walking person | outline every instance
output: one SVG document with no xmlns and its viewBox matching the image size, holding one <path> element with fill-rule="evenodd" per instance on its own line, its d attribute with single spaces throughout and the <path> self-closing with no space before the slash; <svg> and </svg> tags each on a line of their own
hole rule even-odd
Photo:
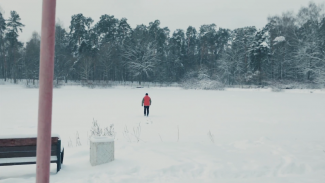
<svg viewBox="0 0 325 183">
<path fill-rule="evenodd" d="M 144 116 L 148 116 L 149 114 L 149 108 L 152 102 L 150 96 L 149 98 L 148 93 L 146 93 L 146 94 L 142 101 L 142 106 L 144 106 Z"/>
</svg>

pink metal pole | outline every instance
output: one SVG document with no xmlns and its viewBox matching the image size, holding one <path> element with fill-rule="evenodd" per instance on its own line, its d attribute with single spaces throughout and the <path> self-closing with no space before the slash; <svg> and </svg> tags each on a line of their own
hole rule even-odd
<svg viewBox="0 0 325 183">
<path fill-rule="evenodd" d="M 40 58 L 39 86 L 39 98 L 38 121 L 37 148 L 37 170 L 36 183 L 48 183 L 49 181 L 50 166 L 51 144 L 51 130 L 52 108 L 53 79 L 54 65 L 54 56 L 55 34 L 55 18 L 56 0 L 43 0 L 42 15 L 41 41 Z"/>
</svg>

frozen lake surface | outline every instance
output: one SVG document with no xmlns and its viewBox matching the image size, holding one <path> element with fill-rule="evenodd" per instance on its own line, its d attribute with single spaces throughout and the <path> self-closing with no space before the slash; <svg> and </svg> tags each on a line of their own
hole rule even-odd
<svg viewBox="0 0 325 183">
<path fill-rule="evenodd" d="M 56 175 L 56 164 L 51 164 L 51 183 L 90 182 L 217 182 L 237 182 L 264 183 L 271 182 L 296 183 L 303 182 L 324 183 L 325 177 L 325 90 L 293 90 L 282 92 L 272 92 L 266 89 L 228 89 L 224 91 L 186 90 L 179 88 L 163 88 L 155 87 L 147 88 L 117 87 L 101 89 L 97 88 L 93 89 L 77 86 L 66 86 L 54 90 L 53 105 L 53 117 L 52 132 L 61 136 L 65 151 L 64 163 L 60 172 Z M 19 85 L 0 85 L 0 136 L 27 135 L 37 134 L 38 89 L 29 89 Z M 100 166 L 92 167 L 89 162 L 89 139 L 91 124 L 94 119 L 103 127 L 108 127 L 114 123 L 115 134 L 115 161 Z M 0 183 L 19 183 L 35 182 L 36 165 L 21 165 L 0 167 Z M 146 92 L 153 99 L 149 117 L 144 117 L 141 102 Z M 141 129 L 138 143 L 133 131 Z M 81 146 L 76 146 L 76 133 L 79 134 Z"/>
</svg>

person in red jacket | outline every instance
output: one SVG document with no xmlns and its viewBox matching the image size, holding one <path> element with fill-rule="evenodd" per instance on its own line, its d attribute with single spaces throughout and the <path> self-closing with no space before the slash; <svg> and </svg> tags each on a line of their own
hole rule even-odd
<svg viewBox="0 0 325 183">
<path fill-rule="evenodd" d="M 148 116 L 149 114 L 149 106 L 150 106 L 152 102 L 150 96 L 149 98 L 148 93 L 146 93 L 146 94 L 142 101 L 142 106 L 144 106 L 144 116 Z"/>
</svg>

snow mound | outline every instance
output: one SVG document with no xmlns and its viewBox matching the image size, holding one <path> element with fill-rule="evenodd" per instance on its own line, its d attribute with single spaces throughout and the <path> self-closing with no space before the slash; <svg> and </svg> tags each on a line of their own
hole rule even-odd
<svg viewBox="0 0 325 183">
<path fill-rule="evenodd" d="M 274 44 L 279 44 L 277 43 L 284 42 L 286 40 L 284 36 L 279 36 L 274 39 Z"/>
<path fill-rule="evenodd" d="M 269 48 L 269 46 L 266 42 L 262 42 L 260 45 L 264 47 Z"/>
<path fill-rule="evenodd" d="M 216 80 L 214 80 L 207 78 L 201 79 L 191 78 L 193 79 L 189 79 L 185 81 L 180 85 L 185 89 L 195 89 L 212 90 L 224 90 L 224 85 L 220 82 Z"/>
</svg>

